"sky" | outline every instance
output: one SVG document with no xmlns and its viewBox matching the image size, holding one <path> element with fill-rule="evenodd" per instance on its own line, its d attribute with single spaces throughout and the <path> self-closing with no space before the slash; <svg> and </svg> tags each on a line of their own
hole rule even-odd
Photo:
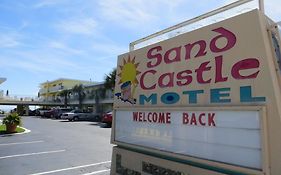
<svg viewBox="0 0 281 175">
<path fill-rule="evenodd" d="M 61 78 L 88 80 L 99 82 L 103 81 L 106 74 L 108 74 L 116 67 L 118 55 L 128 52 L 129 48 L 129 43 L 154 33 L 222 6 L 235 1 L 233 0 L 131 0 L 0 0 L 0 77 L 4 77 L 8 80 L 0 85 L 0 90 L 9 90 L 9 94 L 21 96 L 36 96 L 38 92 L 40 83 Z M 281 21 L 281 0 L 265 0 L 265 13 L 275 21 Z"/>
</svg>

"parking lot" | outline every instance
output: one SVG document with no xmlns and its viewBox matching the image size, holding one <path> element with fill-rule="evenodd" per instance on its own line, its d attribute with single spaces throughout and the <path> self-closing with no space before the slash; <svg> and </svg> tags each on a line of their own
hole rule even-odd
<svg viewBox="0 0 281 175">
<path fill-rule="evenodd" d="M 45 174 L 72 175 L 91 175 L 95 174 L 104 175 L 110 174 L 110 169 L 112 146 L 110 143 L 111 128 L 100 127 L 100 123 L 84 121 L 72 122 L 60 120 L 46 119 L 35 117 L 23 117 L 23 126 L 32 131 L 29 133 L 20 135 L 4 136 L 0 136 L 0 174 L 7 175 L 41 175 Z"/>
</svg>

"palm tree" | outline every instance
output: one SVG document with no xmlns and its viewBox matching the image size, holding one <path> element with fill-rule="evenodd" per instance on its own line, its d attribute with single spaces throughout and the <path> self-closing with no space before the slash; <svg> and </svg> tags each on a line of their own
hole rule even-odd
<svg viewBox="0 0 281 175">
<path fill-rule="evenodd" d="M 108 75 L 106 75 L 105 79 L 105 83 L 104 85 L 105 89 L 111 89 L 113 92 L 115 85 L 116 72 L 116 68 L 114 68 L 112 72 Z"/>
<path fill-rule="evenodd" d="M 61 91 L 60 91 L 58 95 L 58 96 L 63 97 L 64 97 L 64 106 L 67 107 L 68 105 L 68 98 L 71 91 L 66 89 Z"/>
<path fill-rule="evenodd" d="M 100 105 L 100 100 L 105 98 L 105 91 L 103 87 L 98 87 L 100 88 L 94 89 L 90 92 L 91 94 L 90 98 L 95 100 L 95 112 L 98 113 L 102 113 L 103 111 L 101 103 Z"/>
<path fill-rule="evenodd" d="M 72 88 L 72 90 L 73 92 L 78 94 L 79 109 L 82 109 L 82 103 L 85 97 L 86 96 L 84 92 L 84 88 L 82 84 L 78 84 L 76 85 Z"/>
</svg>

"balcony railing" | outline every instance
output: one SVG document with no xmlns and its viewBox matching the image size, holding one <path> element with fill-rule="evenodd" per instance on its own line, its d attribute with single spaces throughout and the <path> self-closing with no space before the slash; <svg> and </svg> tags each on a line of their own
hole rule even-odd
<svg viewBox="0 0 281 175">
<path fill-rule="evenodd" d="M 51 93 L 52 92 L 57 92 L 61 90 L 63 90 L 64 87 L 62 86 L 57 86 L 49 88 L 49 92 Z"/>
<path fill-rule="evenodd" d="M 50 93 L 57 92 L 64 89 L 64 86 L 55 86 L 53 87 L 40 89 L 39 92 L 41 94 L 45 94 Z"/>
</svg>

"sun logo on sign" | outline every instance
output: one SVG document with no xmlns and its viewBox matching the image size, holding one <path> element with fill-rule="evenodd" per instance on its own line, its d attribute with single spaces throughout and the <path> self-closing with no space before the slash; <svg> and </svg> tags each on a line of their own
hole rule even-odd
<svg viewBox="0 0 281 175">
<path fill-rule="evenodd" d="M 135 62 L 135 56 L 132 60 L 129 55 L 127 62 L 125 58 L 123 60 L 123 64 L 121 65 L 119 65 L 120 72 L 117 76 L 121 79 L 120 80 L 118 83 L 119 86 L 120 84 L 121 92 L 115 94 L 118 98 L 124 102 L 128 102 L 132 104 L 136 104 L 136 100 L 134 97 L 136 88 L 139 83 L 137 79 L 137 75 L 141 74 L 140 73 L 137 69 L 139 65 L 140 64 Z"/>
</svg>

